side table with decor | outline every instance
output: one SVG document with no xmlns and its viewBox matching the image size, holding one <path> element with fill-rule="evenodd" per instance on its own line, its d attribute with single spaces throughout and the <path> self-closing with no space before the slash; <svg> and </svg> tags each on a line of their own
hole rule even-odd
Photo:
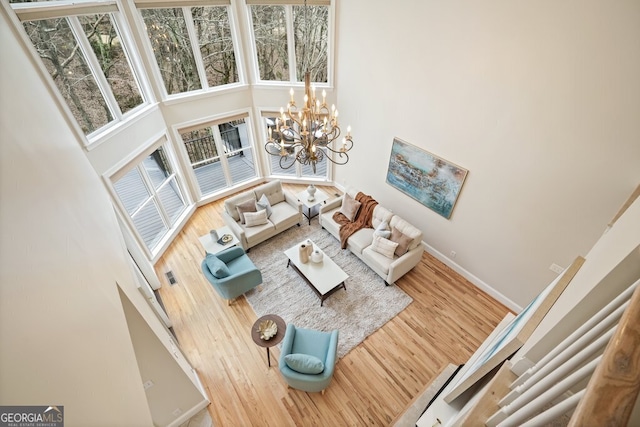
<svg viewBox="0 0 640 427">
<path fill-rule="evenodd" d="M 251 332 L 252 339 L 258 346 L 266 348 L 267 352 L 268 365 L 270 368 L 270 348 L 280 343 L 284 337 L 286 330 L 286 324 L 282 318 L 274 314 L 269 314 L 258 318 L 252 327 Z"/>
</svg>

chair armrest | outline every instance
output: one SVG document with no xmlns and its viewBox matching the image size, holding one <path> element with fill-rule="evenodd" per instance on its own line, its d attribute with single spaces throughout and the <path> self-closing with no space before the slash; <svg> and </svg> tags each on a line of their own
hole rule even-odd
<svg viewBox="0 0 640 427">
<path fill-rule="evenodd" d="M 326 202 L 325 204 L 320 204 L 319 214 L 323 214 L 322 213 L 339 207 L 342 205 L 343 197 L 344 196 L 339 197 Z"/>
<path fill-rule="evenodd" d="M 295 325 L 289 323 L 286 329 L 285 335 L 282 342 L 280 354 L 280 366 L 285 366 L 284 357 L 291 353 L 294 338 L 296 329 Z"/>
<path fill-rule="evenodd" d="M 297 208 L 300 213 L 302 214 L 302 203 L 298 201 L 296 197 L 292 195 L 289 191 L 283 191 L 283 193 L 285 197 L 285 201 L 289 204 L 295 208 Z"/>
<path fill-rule="evenodd" d="M 224 250 L 220 252 L 216 255 L 219 259 L 225 263 L 227 263 L 232 260 L 237 258 L 245 254 L 245 251 L 240 247 L 235 246 Z"/>
<path fill-rule="evenodd" d="M 408 272 L 418 264 L 422 258 L 424 251 L 422 243 L 415 248 L 409 251 L 402 256 L 393 261 L 389 267 L 387 278 L 387 283 L 392 283 L 394 282 Z"/>
<path fill-rule="evenodd" d="M 337 360 L 337 350 L 338 338 L 339 330 L 332 330 L 331 334 L 328 351 L 327 352 L 327 356 L 325 362 L 325 369 L 323 374 L 327 376 L 332 376 Z"/>
</svg>

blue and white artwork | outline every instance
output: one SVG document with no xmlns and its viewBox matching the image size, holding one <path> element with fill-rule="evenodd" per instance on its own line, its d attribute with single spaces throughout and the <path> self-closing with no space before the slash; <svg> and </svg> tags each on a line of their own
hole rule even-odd
<svg viewBox="0 0 640 427">
<path fill-rule="evenodd" d="M 468 171 L 428 152 L 394 137 L 386 181 L 392 186 L 403 192 L 447 219 L 450 217 Z"/>
</svg>

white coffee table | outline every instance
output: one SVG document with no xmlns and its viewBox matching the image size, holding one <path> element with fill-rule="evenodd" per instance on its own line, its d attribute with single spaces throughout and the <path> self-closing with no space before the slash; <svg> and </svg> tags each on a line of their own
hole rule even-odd
<svg viewBox="0 0 640 427">
<path fill-rule="evenodd" d="M 239 242 L 238 238 L 233 234 L 228 226 L 223 226 L 223 227 L 216 229 L 218 235 L 218 239 L 227 234 L 231 235 L 233 238 L 230 242 L 223 245 L 219 244 L 215 239 L 214 241 L 209 233 L 205 235 L 199 237 L 199 240 L 206 252 L 212 254 L 216 254 L 226 249 L 237 245 Z"/>
<path fill-rule="evenodd" d="M 288 259 L 287 267 L 291 266 L 305 281 L 318 296 L 321 299 L 321 307 L 325 299 L 342 287 L 346 292 L 345 280 L 349 277 L 333 260 L 323 253 L 322 262 L 316 263 L 310 260 L 306 263 L 302 263 L 299 256 L 299 246 L 307 240 L 305 240 L 288 249 L 284 252 Z M 313 244 L 314 248 L 317 249 L 317 245 Z"/>
<path fill-rule="evenodd" d="M 305 213 L 303 209 L 303 214 L 308 220 L 310 225 L 312 218 L 318 215 L 318 213 L 312 214 L 312 210 L 316 207 L 325 202 L 329 199 L 328 194 L 321 190 L 317 188 L 316 189 L 313 200 L 309 200 L 309 195 L 306 190 L 300 192 L 296 194 L 297 199 L 306 207 L 308 213 Z"/>
</svg>

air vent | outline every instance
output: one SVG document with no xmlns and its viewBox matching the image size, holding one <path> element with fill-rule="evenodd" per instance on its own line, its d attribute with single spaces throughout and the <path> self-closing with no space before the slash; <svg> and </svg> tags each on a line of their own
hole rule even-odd
<svg viewBox="0 0 640 427">
<path fill-rule="evenodd" d="M 174 275 L 172 271 L 168 271 L 167 273 L 166 271 L 166 276 L 171 286 L 176 284 L 177 282 Z"/>
</svg>

